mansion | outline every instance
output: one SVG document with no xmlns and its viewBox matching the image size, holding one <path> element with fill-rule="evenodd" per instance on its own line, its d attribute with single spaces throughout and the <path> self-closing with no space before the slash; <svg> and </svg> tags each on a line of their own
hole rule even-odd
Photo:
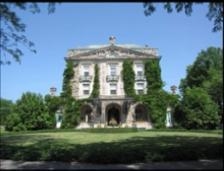
<svg viewBox="0 0 224 171">
<path fill-rule="evenodd" d="M 74 76 L 71 81 L 72 95 L 75 99 L 79 100 L 89 98 L 93 89 L 94 79 L 95 75 L 94 68 L 97 63 L 99 70 L 98 76 L 99 80 L 99 96 L 96 98 L 92 98 L 81 106 L 80 111 L 80 115 L 81 121 L 77 128 L 86 128 L 109 127 L 115 126 L 124 127 L 132 127 L 149 129 L 153 127 L 146 106 L 139 102 L 134 101 L 132 97 L 127 97 L 124 90 L 123 76 L 122 75 L 122 64 L 125 59 L 131 59 L 133 62 L 133 71 L 135 72 L 134 89 L 137 94 L 147 94 L 147 84 L 144 72 L 144 59 L 155 59 L 160 60 L 160 56 L 158 54 L 157 49 L 146 46 L 142 47 L 141 46 L 125 44 L 116 44 L 115 37 L 110 36 L 108 45 L 93 45 L 83 48 L 69 49 L 65 60 L 69 60 L 73 61 Z"/>
</svg>

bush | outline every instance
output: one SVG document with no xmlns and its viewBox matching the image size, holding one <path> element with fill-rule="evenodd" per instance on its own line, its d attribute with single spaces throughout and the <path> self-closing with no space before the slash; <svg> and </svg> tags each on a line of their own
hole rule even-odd
<svg viewBox="0 0 224 171">
<path fill-rule="evenodd" d="M 183 98 L 182 108 L 183 110 L 184 117 L 182 122 L 183 126 L 189 129 L 213 129 L 217 127 L 218 127 L 219 123 L 218 106 L 213 102 L 208 94 L 204 89 L 200 88 L 187 88 Z"/>
<path fill-rule="evenodd" d="M 6 124 L 5 129 L 8 131 L 12 131 L 16 129 L 13 127 L 15 127 L 20 124 L 21 124 L 21 120 L 20 116 L 16 113 L 15 113 L 8 115 L 6 119 Z"/>
<path fill-rule="evenodd" d="M 42 96 L 34 93 L 28 92 L 22 95 L 21 99 L 17 100 L 15 107 L 15 113 L 12 113 L 14 114 L 8 116 L 6 126 L 6 130 L 11 131 L 32 130 L 42 129 L 51 128 L 53 124 L 53 123 L 52 119 L 47 111 L 44 101 Z"/>
</svg>

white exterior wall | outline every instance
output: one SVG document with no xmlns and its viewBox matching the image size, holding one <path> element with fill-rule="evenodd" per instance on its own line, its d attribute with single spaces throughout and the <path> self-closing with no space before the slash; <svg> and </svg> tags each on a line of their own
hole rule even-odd
<svg viewBox="0 0 224 171">
<path fill-rule="evenodd" d="M 122 75 L 122 69 L 123 61 L 112 61 L 114 62 L 106 61 L 102 61 L 98 63 L 99 69 L 99 73 L 100 91 L 100 96 L 125 96 L 123 80 Z M 94 68 L 95 64 L 92 62 L 80 62 L 76 68 L 74 68 L 75 76 L 75 77 L 72 84 L 73 86 L 73 96 L 78 99 L 82 99 L 87 98 L 89 97 L 93 89 L 94 75 L 95 77 Z M 108 74 L 109 76 L 110 74 L 110 69 L 109 67 L 111 63 L 116 63 L 117 65 L 116 71 L 119 78 L 117 82 L 117 94 L 115 95 L 111 95 L 110 92 L 110 83 L 112 82 L 107 82 L 106 78 Z M 92 76 L 91 82 L 87 82 L 86 83 L 90 83 L 90 94 L 88 95 L 84 95 L 83 92 L 83 83 L 85 83 L 85 82 L 80 82 L 79 79 L 83 74 L 83 67 L 82 69 L 83 64 L 89 64 L 89 75 Z M 144 93 L 147 93 L 147 82 L 145 81 L 140 81 L 138 82 L 144 83 Z M 136 75 L 136 64 L 138 63 L 142 63 L 142 61 L 135 61 L 133 65 L 133 69 Z M 134 89 L 137 90 L 137 82 L 135 82 Z"/>
<path fill-rule="evenodd" d="M 107 69 L 107 64 L 105 62 L 101 62 L 97 65 L 99 65 L 99 71 L 100 69 L 99 74 L 100 88 L 100 95 L 106 95 L 107 91 L 108 87 L 107 89 L 106 79 L 107 71 L 106 73 Z"/>
<path fill-rule="evenodd" d="M 74 93 L 73 94 L 75 98 L 80 99 L 88 98 L 89 97 L 91 93 L 93 88 L 94 76 L 94 63 L 92 62 L 80 62 L 77 67 L 77 69 L 75 69 L 75 79 L 78 80 L 78 84 L 76 81 L 76 84 L 73 84 L 74 87 L 78 87 L 78 92 Z M 80 76 L 83 76 L 84 75 L 83 64 L 89 64 L 89 75 L 92 77 L 91 82 L 80 82 L 79 80 Z M 90 91 L 89 95 L 84 95 L 83 92 L 83 84 L 87 84 L 86 83 L 90 84 L 89 93 Z"/>
</svg>

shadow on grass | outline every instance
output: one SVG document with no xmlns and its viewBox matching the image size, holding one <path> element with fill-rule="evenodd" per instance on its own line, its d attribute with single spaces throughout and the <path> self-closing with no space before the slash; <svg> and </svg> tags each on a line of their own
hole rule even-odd
<svg viewBox="0 0 224 171">
<path fill-rule="evenodd" d="M 207 159 L 223 159 L 223 142 L 221 138 L 211 137 L 197 137 L 169 136 L 147 137 L 133 137 L 129 139 L 113 142 L 108 142 L 110 143 L 103 142 L 87 144 L 70 144 L 64 139 L 52 139 L 48 136 L 38 137 L 33 144 L 25 145 L 27 146 L 10 143 L 6 143 L 12 141 L 33 138 L 33 136 L 23 135 L 10 137 L 7 141 L 1 141 L 1 159 L 23 160 L 28 161 L 75 161 L 89 163 L 102 163 L 106 164 L 113 163 L 134 163 L 138 162 L 161 161 L 173 161 Z"/>
</svg>

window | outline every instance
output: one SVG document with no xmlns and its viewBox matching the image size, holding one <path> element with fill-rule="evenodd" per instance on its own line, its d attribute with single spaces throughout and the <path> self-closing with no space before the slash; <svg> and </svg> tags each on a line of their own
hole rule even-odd
<svg viewBox="0 0 224 171">
<path fill-rule="evenodd" d="M 89 84 L 83 84 L 83 93 L 84 95 L 88 95 L 89 93 Z"/>
<path fill-rule="evenodd" d="M 144 94 L 144 91 L 142 90 L 137 90 L 137 94 Z"/>
<path fill-rule="evenodd" d="M 83 87 L 87 89 L 89 89 L 89 84 L 83 84 Z"/>
<path fill-rule="evenodd" d="M 112 95 L 116 94 L 116 90 L 110 90 L 110 94 Z"/>
<path fill-rule="evenodd" d="M 85 76 L 89 76 L 89 64 L 83 64 L 83 75 Z"/>
<path fill-rule="evenodd" d="M 117 90 L 116 92 L 117 88 L 117 84 L 110 84 L 110 94 L 113 94 L 111 95 L 116 94 L 117 94 Z"/>
<path fill-rule="evenodd" d="M 144 83 L 137 83 L 137 89 L 144 89 Z"/>
<path fill-rule="evenodd" d="M 144 65 L 142 64 L 136 64 L 136 75 L 141 76 L 143 75 L 144 67 L 143 69 Z"/>
<path fill-rule="evenodd" d="M 89 72 L 86 72 L 85 70 L 84 75 L 85 76 L 89 76 Z"/>
<path fill-rule="evenodd" d="M 89 93 L 89 90 L 83 90 L 83 94 L 86 95 L 90 94 Z"/>
<path fill-rule="evenodd" d="M 110 64 L 110 75 L 114 76 L 115 74 L 116 76 L 116 64 Z"/>
<path fill-rule="evenodd" d="M 137 83 L 137 89 L 136 87 L 137 91 L 137 94 L 144 94 L 144 83 Z"/>
<path fill-rule="evenodd" d="M 137 76 L 143 76 L 143 71 L 137 71 Z"/>
</svg>

